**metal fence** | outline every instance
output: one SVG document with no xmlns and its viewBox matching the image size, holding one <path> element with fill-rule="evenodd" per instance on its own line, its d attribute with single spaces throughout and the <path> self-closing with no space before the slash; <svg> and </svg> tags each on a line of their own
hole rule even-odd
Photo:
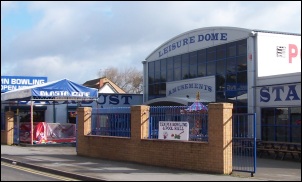
<svg viewBox="0 0 302 182">
<path fill-rule="evenodd" d="M 131 108 L 129 107 L 114 107 L 110 108 L 93 108 L 92 111 L 92 122 L 91 120 L 92 126 L 92 130 L 91 135 L 113 136 L 126 137 L 130 137 L 131 135 Z"/>
<path fill-rule="evenodd" d="M 256 170 L 256 115 L 257 114 L 254 113 L 250 114 L 233 114 L 233 139 L 232 143 L 233 153 L 233 171 L 248 172 L 250 172 L 252 177 Z"/>
<path fill-rule="evenodd" d="M 206 113 L 194 112 L 188 112 L 185 110 L 189 107 L 187 106 L 150 106 L 149 125 L 149 138 L 152 139 L 158 139 L 159 127 L 159 121 L 176 121 L 174 122 L 181 121 L 181 122 L 185 121 L 189 123 L 189 141 L 208 141 L 208 114 Z"/>
</svg>

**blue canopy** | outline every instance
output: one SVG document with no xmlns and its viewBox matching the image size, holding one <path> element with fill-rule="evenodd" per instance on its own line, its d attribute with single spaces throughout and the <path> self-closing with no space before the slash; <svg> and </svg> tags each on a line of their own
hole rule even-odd
<svg viewBox="0 0 302 182">
<path fill-rule="evenodd" d="M 1 101 L 18 100 L 90 100 L 97 99 L 98 97 L 98 90 L 94 88 L 85 87 L 85 86 L 78 84 L 67 79 L 63 79 L 58 81 L 48 82 L 44 84 L 36 85 L 35 85 L 14 90 L 3 93 L 1 93 Z"/>
</svg>

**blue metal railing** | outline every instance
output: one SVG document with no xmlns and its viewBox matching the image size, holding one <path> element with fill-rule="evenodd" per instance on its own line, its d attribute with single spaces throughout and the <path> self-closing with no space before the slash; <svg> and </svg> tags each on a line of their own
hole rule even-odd
<svg viewBox="0 0 302 182">
<path fill-rule="evenodd" d="M 233 153 L 233 171 L 248 172 L 250 172 L 252 177 L 256 170 L 256 113 L 248 114 L 244 113 L 246 114 L 233 114 L 233 139 L 232 143 Z"/>
<path fill-rule="evenodd" d="M 189 107 L 187 106 L 150 106 L 149 125 L 149 138 L 152 139 L 158 139 L 159 123 L 159 121 L 172 121 L 176 122 L 181 121 L 187 121 L 189 124 L 189 141 L 208 141 L 208 116 L 206 113 L 194 112 L 189 112 L 185 110 Z"/>
<path fill-rule="evenodd" d="M 111 108 L 96 108 L 92 109 L 92 131 L 91 135 L 113 136 L 126 137 L 130 137 L 131 135 L 131 111 L 130 107 L 113 107 Z"/>
</svg>

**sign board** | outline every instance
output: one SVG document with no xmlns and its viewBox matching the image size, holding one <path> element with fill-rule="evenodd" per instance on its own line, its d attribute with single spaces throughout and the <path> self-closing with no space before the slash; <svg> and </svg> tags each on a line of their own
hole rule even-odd
<svg viewBox="0 0 302 182">
<path fill-rule="evenodd" d="M 193 51 L 207 48 L 213 46 L 219 45 L 249 37 L 250 30 L 249 32 L 244 29 L 229 27 L 209 27 L 197 29 L 183 33 L 171 39 L 163 44 L 157 49 L 150 54 L 146 59 L 148 62 L 160 59 L 162 59 L 182 54 Z"/>
<path fill-rule="evenodd" d="M 301 107 L 301 84 L 286 84 L 282 85 L 278 85 L 259 87 L 257 89 L 256 99 L 257 101 L 257 105 L 261 107 L 273 107 L 277 105 L 279 107 L 296 106 Z"/>
<path fill-rule="evenodd" d="M 257 32 L 257 43 L 258 51 L 257 53 L 258 59 L 257 69 L 258 73 L 258 77 L 272 76 L 277 75 L 295 73 L 301 73 L 301 36 L 292 35 L 278 34 L 263 33 Z"/>
<path fill-rule="evenodd" d="M 189 139 L 189 123 L 186 121 L 159 121 L 159 133 L 158 137 L 159 139 L 172 140 L 181 140 L 188 141 Z"/>
<path fill-rule="evenodd" d="M 99 93 L 98 96 L 97 103 L 101 106 L 105 108 L 106 107 L 128 107 L 134 105 L 142 105 L 143 103 L 143 94 L 127 94 L 109 93 Z"/>
<path fill-rule="evenodd" d="M 166 95 L 167 97 L 171 97 L 196 98 L 196 93 L 199 92 L 201 100 L 205 100 L 206 101 L 211 102 L 215 101 L 216 88 L 215 84 L 216 80 L 215 76 L 210 76 L 206 77 L 190 79 L 189 79 L 177 81 L 169 82 L 166 83 Z"/>
<path fill-rule="evenodd" d="M 47 77 L 42 77 L 24 76 L 1 76 L 1 93 L 9 91 L 14 90 L 25 87 L 35 85 L 43 84 L 47 82 Z"/>
</svg>

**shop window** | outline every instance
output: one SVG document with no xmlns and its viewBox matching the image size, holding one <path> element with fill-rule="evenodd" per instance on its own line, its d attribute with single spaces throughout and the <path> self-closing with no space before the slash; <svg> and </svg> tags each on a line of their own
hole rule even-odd
<svg viewBox="0 0 302 182">
<path fill-rule="evenodd" d="M 161 76 L 160 71 L 156 71 L 158 72 L 155 72 L 155 79 L 154 83 L 156 83 L 160 82 L 161 78 Z"/>
<path fill-rule="evenodd" d="M 235 74 L 230 74 L 232 73 L 228 74 L 227 75 L 226 79 L 227 83 L 230 83 L 235 84 L 237 81 L 237 75 Z"/>
<path fill-rule="evenodd" d="M 206 61 L 206 51 L 204 48 L 203 50 L 199 50 L 198 53 L 198 63 L 205 63 Z"/>
<path fill-rule="evenodd" d="M 166 59 L 162 59 L 164 60 L 161 60 L 161 64 L 160 73 L 161 77 L 160 75 L 160 81 L 162 82 L 166 82 L 167 77 L 166 74 L 166 70 L 167 66 L 166 63 Z"/>
<path fill-rule="evenodd" d="M 217 75 L 216 78 L 216 91 L 225 91 L 225 77 L 221 75 Z"/>
<path fill-rule="evenodd" d="M 160 65 L 161 61 L 160 60 L 156 60 L 158 61 L 155 61 L 155 66 L 154 71 L 160 71 L 160 69 L 161 63 Z"/>
<path fill-rule="evenodd" d="M 149 85 L 149 90 L 148 88 L 149 95 L 154 95 L 154 85 Z"/>
<path fill-rule="evenodd" d="M 180 67 L 176 69 L 174 69 L 174 81 L 181 80 L 181 68 Z"/>
<path fill-rule="evenodd" d="M 226 66 L 227 72 L 228 73 L 236 73 L 236 72 L 237 68 L 236 70 L 237 63 L 236 62 L 236 58 L 229 58 L 228 57 Z"/>
<path fill-rule="evenodd" d="M 193 78 L 197 77 L 197 51 L 193 52 L 192 52 L 188 55 L 190 56 L 189 59 L 189 78 Z"/>
<path fill-rule="evenodd" d="M 206 75 L 206 64 L 205 63 L 203 64 L 198 64 L 198 77 L 202 77 Z"/>
<path fill-rule="evenodd" d="M 216 73 L 216 61 L 211 61 L 213 62 L 208 62 L 207 65 L 207 76 L 215 75 Z"/>
<path fill-rule="evenodd" d="M 246 85 L 247 83 L 247 71 L 243 71 L 245 72 L 238 72 L 237 75 L 237 81 L 239 84 Z"/>
<path fill-rule="evenodd" d="M 154 72 L 155 64 L 154 60 L 153 62 L 149 62 L 148 65 L 148 72 Z"/>
<path fill-rule="evenodd" d="M 174 66 L 173 61 L 173 57 L 169 57 L 171 58 L 167 58 L 167 68 L 168 70 L 172 69 L 173 71 L 174 67 L 173 64 Z"/>
<path fill-rule="evenodd" d="M 290 120 L 291 128 L 292 138 L 292 142 L 299 143 L 301 143 L 301 107 L 295 107 L 290 109 Z"/>
<path fill-rule="evenodd" d="M 33 111 L 33 122 L 45 122 L 45 112 L 43 111 Z M 19 113 L 20 119 L 20 123 L 23 122 L 31 122 L 31 112 L 29 111 L 24 111 L 20 110 Z"/>
<path fill-rule="evenodd" d="M 293 108 L 265 108 L 261 109 L 261 122 L 262 140 L 272 141 L 295 142 L 301 142 L 301 125 L 300 121 L 301 117 L 301 107 L 297 107 Z M 297 123 L 293 122 L 293 119 L 298 122 Z M 292 115 L 294 112 L 294 116 Z"/>
<path fill-rule="evenodd" d="M 166 75 L 166 71 L 161 71 L 160 76 L 161 74 L 160 78 L 160 82 L 166 82 L 167 76 Z"/>
<path fill-rule="evenodd" d="M 292 138 L 292 142 L 299 143 L 301 143 L 301 124 L 299 127 L 295 126 L 291 127 Z"/>
<path fill-rule="evenodd" d="M 261 121 L 262 125 L 273 125 L 275 124 L 274 117 L 275 117 L 274 112 L 274 108 L 265 108 L 267 109 L 262 109 L 261 112 Z"/>
<path fill-rule="evenodd" d="M 217 46 L 216 58 L 217 60 L 222 59 L 224 59 L 226 56 L 226 45 L 225 44 L 223 45 Z"/>
<path fill-rule="evenodd" d="M 263 126 L 261 129 L 262 136 L 262 140 L 265 141 L 275 141 L 275 136 L 274 138 L 275 134 L 275 130 L 274 128 L 276 127 L 272 126 Z"/>
<path fill-rule="evenodd" d="M 31 122 L 31 107 L 29 106 L 5 106 L 5 111 L 9 111 L 10 110 L 14 112 L 15 114 L 17 113 L 17 109 L 19 110 L 20 122 Z M 45 112 L 47 108 L 47 106 L 34 106 L 33 109 L 33 122 L 45 122 Z"/>
<path fill-rule="evenodd" d="M 246 71 L 247 69 L 247 60 L 246 56 L 241 56 L 237 58 L 237 70 L 240 71 Z"/>
<path fill-rule="evenodd" d="M 279 125 L 287 125 L 289 124 L 288 119 L 288 108 L 276 108 L 276 113 L 275 111 L 276 117 L 276 124 Z"/>
<path fill-rule="evenodd" d="M 227 57 L 235 57 L 236 55 L 236 44 L 234 43 L 230 43 L 228 44 L 227 45 Z"/>
<path fill-rule="evenodd" d="M 197 76 L 197 65 L 190 65 L 189 77 L 192 78 L 198 77 Z"/>
<path fill-rule="evenodd" d="M 217 91 L 216 94 L 216 101 L 219 102 L 224 102 L 225 100 L 225 96 L 224 92 L 221 92 Z"/>
<path fill-rule="evenodd" d="M 238 54 L 239 55 L 245 55 L 246 57 L 247 53 L 247 46 L 246 39 L 242 40 L 237 42 Z"/>
<path fill-rule="evenodd" d="M 239 104 L 236 106 L 236 113 L 248 113 L 248 110 L 245 104 L 245 107 L 240 107 L 240 104 Z M 239 102 L 238 102 L 239 103 Z"/>
<path fill-rule="evenodd" d="M 212 48 L 208 48 L 207 51 L 207 61 L 210 62 L 208 61 L 212 61 L 216 60 L 216 47 L 210 47 Z"/>
<path fill-rule="evenodd" d="M 246 107 L 247 105 L 247 101 L 246 100 L 238 99 L 238 96 L 236 102 L 237 102 L 237 106 L 241 106 L 242 108 L 242 106 Z"/>
<path fill-rule="evenodd" d="M 175 56 L 174 59 L 173 64 L 174 62 L 174 69 L 182 67 L 181 66 L 181 56 L 179 55 L 180 56 Z"/>
<path fill-rule="evenodd" d="M 277 126 L 276 129 L 276 140 L 274 141 L 289 142 L 289 134 L 288 130 L 289 128 L 285 126 Z"/>
<path fill-rule="evenodd" d="M 165 97 L 166 93 L 166 83 L 161 83 L 160 85 L 160 89 L 159 93 L 160 95 L 164 95 Z"/>
<path fill-rule="evenodd" d="M 153 84 L 155 81 L 155 79 L 154 72 L 149 72 L 148 75 L 148 80 L 149 84 Z"/>
<path fill-rule="evenodd" d="M 75 111 L 68 111 L 68 123 L 71 123 L 76 124 L 76 122 L 77 112 Z"/>
<path fill-rule="evenodd" d="M 225 60 L 219 60 L 218 62 L 217 60 L 216 69 L 216 74 L 223 75 L 225 75 L 225 71 L 226 65 L 225 64 Z"/>
<path fill-rule="evenodd" d="M 159 84 L 155 84 L 154 87 L 154 94 L 157 95 L 159 94 L 160 87 Z"/>
<path fill-rule="evenodd" d="M 189 59 L 189 54 L 183 54 L 181 57 L 182 61 L 181 59 L 181 65 L 182 69 L 181 73 L 182 71 L 182 79 L 186 79 L 190 78 L 189 75 L 189 68 L 190 64 Z"/>
<path fill-rule="evenodd" d="M 188 55 L 190 56 L 189 61 L 190 59 L 189 63 L 190 61 L 190 65 L 197 65 L 197 52 L 195 51 L 196 52 L 192 52 Z"/>
<path fill-rule="evenodd" d="M 168 81 L 173 81 L 173 76 L 174 72 L 173 74 L 173 69 L 168 69 L 167 72 L 167 81 L 170 82 Z"/>
<path fill-rule="evenodd" d="M 291 125 L 299 127 L 301 127 L 301 107 L 293 107 L 295 108 L 291 108 L 290 117 L 291 115 L 290 119 L 291 121 Z"/>
</svg>

